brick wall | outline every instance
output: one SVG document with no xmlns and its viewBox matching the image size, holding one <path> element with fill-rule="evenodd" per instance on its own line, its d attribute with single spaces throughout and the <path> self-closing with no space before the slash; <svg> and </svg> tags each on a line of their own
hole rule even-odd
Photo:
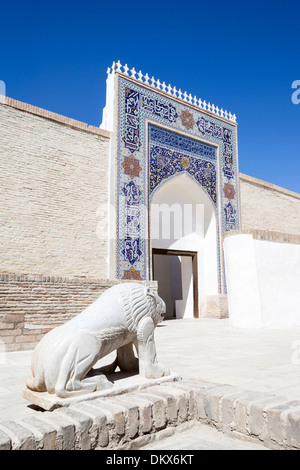
<svg viewBox="0 0 300 470">
<path fill-rule="evenodd" d="M 2 271 L 32 274 L 41 273 L 50 273 L 54 276 L 64 276 L 71 277 L 77 275 L 107 277 L 107 240 L 106 217 L 108 190 L 108 159 L 110 134 L 106 131 L 5 97 L 4 103 L 0 103 L 0 205 L 1 209 L 0 228 L 0 255 Z"/>
<path fill-rule="evenodd" d="M 8 274 L 0 274 L 0 341 L 4 342 L 7 351 L 17 350 L 32 349 L 45 333 L 54 327 L 64 323 L 82 311 L 100 296 L 105 290 L 114 285 L 126 281 L 104 279 L 84 278 L 67 278 L 39 275 L 41 276 Z M 142 284 L 148 285 L 157 290 L 156 281 L 142 281 Z"/>
<path fill-rule="evenodd" d="M 293 192 L 269 183 L 246 175 L 240 174 L 240 185 L 241 215 L 242 229 L 250 229 L 274 231 L 294 235 L 300 235 L 300 194 Z"/>
</svg>

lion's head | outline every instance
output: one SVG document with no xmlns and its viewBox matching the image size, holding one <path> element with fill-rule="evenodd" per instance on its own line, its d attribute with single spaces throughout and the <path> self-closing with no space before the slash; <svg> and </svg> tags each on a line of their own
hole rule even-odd
<svg viewBox="0 0 300 470">
<path fill-rule="evenodd" d="M 166 307 L 165 303 L 160 296 L 149 288 L 147 290 L 147 295 L 154 300 L 154 309 L 151 309 L 151 316 L 155 326 L 163 321 L 164 317 L 164 315 L 166 312 Z"/>
</svg>

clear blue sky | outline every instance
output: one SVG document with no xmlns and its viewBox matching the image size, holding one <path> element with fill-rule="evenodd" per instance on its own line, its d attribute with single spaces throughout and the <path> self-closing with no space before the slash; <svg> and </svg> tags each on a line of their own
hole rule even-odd
<svg viewBox="0 0 300 470">
<path fill-rule="evenodd" d="M 28 1 L 0 2 L 1 25 L 0 30 L 1 48 L 0 79 L 6 83 L 6 92 L 8 96 L 96 126 L 100 126 L 105 99 L 107 67 L 119 59 L 122 63 L 160 79 L 236 114 L 238 122 L 239 162 L 241 172 L 259 178 L 300 193 L 300 106 L 292 103 L 292 82 L 300 79 L 300 0 L 209 1 L 197 0 L 124 1 L 116 0 L 56 1 Z"/>
</svg>

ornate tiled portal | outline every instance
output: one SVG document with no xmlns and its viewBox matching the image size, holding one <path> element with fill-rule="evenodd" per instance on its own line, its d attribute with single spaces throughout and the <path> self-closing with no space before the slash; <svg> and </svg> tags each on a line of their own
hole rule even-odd
<svg viewBox="0 0 300 470">
<path fill-rule="evenodd" d="M 128 67 L 117 63 L 108 72 L 113 81 L 114 97 L 117 111 L 114 115 L 114 128 L 116 145 L 114 158 L 116 163 L 115 198 L 117 217 L 115 256 L 116 276 L 122 279 L 150 279 L 150 247 L 151 233 L 149 233 L 149 207 L 152 195 L 166 181 L 183 172 L 188 173 L 204 190 L 214 205 L 218 223 L 218 229 L 219 291 L 222 292 L 224 284 L 222 266 L 221 237 L 223 232 L 239 228 L 238 170 L 237 161 L 237 127 L 234 115 L 180 91 L 152 78 L 139 72 L 138 79 L 133 68 L 128 75 Z"/>
<path fill-rule="evenodd" d="M 217 158 L 217 148 L 207 145 L 183 135 L 161 128 L 149 124 L 148 131 L 149 163 L 149 191 L 150 195 L 165 181 L 169 178 L 176 176 L 181 172 L 187 172 L 197 183 L 201 185 L 213 202 L 216 208 L 217 200 L 217 172 L 216 168 Z"/>
</svg>

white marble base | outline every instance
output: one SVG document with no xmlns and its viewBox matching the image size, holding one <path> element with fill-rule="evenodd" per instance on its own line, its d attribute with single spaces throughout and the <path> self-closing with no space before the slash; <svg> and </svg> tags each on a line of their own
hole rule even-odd
<svg viewBox="0 0 300 470">
<path fill-rule="evenodd" d="M 80 402 L 105 397 L 110 397 L 120 395 L 129 392 L 145 389 L 154 385 L 158 385 L 162 383 L 180 381 L 181 377 L 177 374 L 173 374 L 156 379 L 150 379 L 136 375 L 131 375 L 119 372 L 107 377 L 113 384 L 112 387 L 100 391 L 96 391 L 92 393 L 88 393 L 66 398 L 60 398 L 54 394 L 50 394 L 47 392 L 39 392 L 33 391 L 26 387 L 22 390 L 23 397 L 31 403 L 47 411 L 52 411 L 56 408 L 67 406 Z"/>
</svg>

